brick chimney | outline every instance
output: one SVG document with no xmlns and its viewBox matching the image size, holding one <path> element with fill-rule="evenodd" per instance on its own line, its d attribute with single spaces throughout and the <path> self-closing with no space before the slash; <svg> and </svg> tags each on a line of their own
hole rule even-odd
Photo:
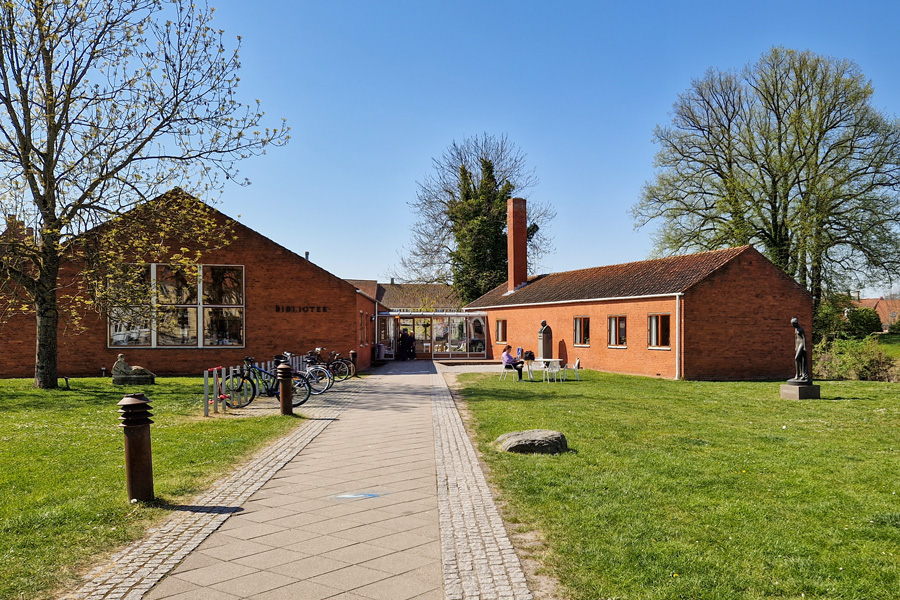
<svg viewBox="0 0 900 600">
<path fill-rule="evenodd" d="M 508 293 L 512 292 L 521 285 L 527 282 L 527 229 L 526 200 L 522 198 L 509 198 L 507 205 L 508 268 Z"/>
</svg>

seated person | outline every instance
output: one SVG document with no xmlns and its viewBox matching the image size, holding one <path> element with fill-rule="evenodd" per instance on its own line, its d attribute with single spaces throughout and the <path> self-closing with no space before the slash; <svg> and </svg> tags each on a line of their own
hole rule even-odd
<svg viewBox="0 0 900 600">
<path fill-rule="evenodd" d="M 518 380 L 522 381 L 522 373 L 524 361 L 519 360 L 511 354 L 512 345 L 506 345 L 501 355 L 501 360 L 504 365 L 504 368 L 509 368 L 516 369 L 518 373 Z"/>
</svg>

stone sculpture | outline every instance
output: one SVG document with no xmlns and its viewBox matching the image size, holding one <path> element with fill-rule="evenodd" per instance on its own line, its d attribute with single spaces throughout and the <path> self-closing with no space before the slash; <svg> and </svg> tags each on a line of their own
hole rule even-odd
<svg viewBox="0 0 900 600">
<path fill-rule="evenodd" d="M 147 369 L 141 366 L 131 366 L 125 361 L 124 354 L 119 354 L 117 360 L 112 369 L 113 385 L 143 384 L 155 384 L 155 375 Z"/>
</svg>

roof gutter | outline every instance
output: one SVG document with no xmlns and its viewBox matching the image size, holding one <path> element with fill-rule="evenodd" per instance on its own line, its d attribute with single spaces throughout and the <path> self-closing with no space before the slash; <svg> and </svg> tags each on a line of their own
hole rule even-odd
<svg viewBox="0 0 900 600">
<path fill-rule="evenodd" d="M 635 296 L 599 298 L 568 300 L 548 302 L 499 305 L 469 308 L 464 306 L 463 311 L 482 311 L 490 309 L 499 309 L 555 305 L 589 303 L 629 300 L 635 300 L 677 297 L 683 296 L 683 292 L 671 292 L 669 293 Z"/>
</svg>

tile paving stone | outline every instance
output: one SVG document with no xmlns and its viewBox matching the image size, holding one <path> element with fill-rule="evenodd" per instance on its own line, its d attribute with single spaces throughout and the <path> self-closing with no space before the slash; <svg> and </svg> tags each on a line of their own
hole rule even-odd
<svg viewBox="0 0 900 600">
<path fill-rule="evenodd" d="M 312 418 L 192 502 L 137 543 L 121 551 L 89 573 L 84 587 L 64 598 L 75 600 L 155 599 L 229 600 L 233 598 L 335 600 L 529 600 L 533 599 L 453 401 L 438 368 L 418 363 L 399 363 L 399 372 L 415 376 L 397 380 L 380 373 L 344 384 L 340 391 L 313 398 L 302 410 Z M 335 504 L 344 493 L 378 493 L 378 497 Z M 277 413 L 277 406 L 261 406 L 246 414 Z M 341 435 L 319 435 L 336 423 Z M 384 397 L 392 401 L 382 410 Z"/>
</svg>

